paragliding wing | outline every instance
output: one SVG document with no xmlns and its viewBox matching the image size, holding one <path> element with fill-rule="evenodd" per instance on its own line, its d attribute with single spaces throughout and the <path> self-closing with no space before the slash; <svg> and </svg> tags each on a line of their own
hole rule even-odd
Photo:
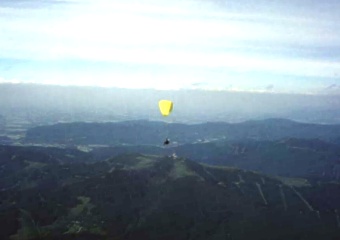
<svg viewBox="0 0 340 240">
<path fill-rule="evenodd" d="M 171 112 L 173 108 L 173 102 L 169 100 L 160 100 L 159 103 L 159 107 L 160 111 L 163 116 L 168 116 Z"/>
</svg>

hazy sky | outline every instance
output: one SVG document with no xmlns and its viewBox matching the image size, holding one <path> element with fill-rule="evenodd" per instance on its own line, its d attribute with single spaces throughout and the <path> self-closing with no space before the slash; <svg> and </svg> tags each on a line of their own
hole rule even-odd
<svg viewBox="0 0 340 240">
<path fill-rule="evenodd" d="M 92 0 L 49 0 L 0 0 L 0 82 L 27 82 L 68 85 L 90 85 L 135 88 L 177 89 L 194 88 L 218 90 L 315 93 L 340 93 L 340 0 L 274 0 L 236 0 L 232 1 L 208 0 Z"/>
</svg>

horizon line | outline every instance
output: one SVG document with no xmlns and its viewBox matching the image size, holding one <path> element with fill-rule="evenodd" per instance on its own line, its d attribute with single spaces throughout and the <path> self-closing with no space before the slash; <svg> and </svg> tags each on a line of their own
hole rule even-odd
<svg viewBox="0 0 340 240">
<path fill-rule="evenodd" d="M 0 87 L 2 85 L 33 85 L 37 86 L 58 87 L 83 88 L 92 88 L 113 89 L 132 90 L 151 91 L 149 90 L 156 91 L 172 91 L 176 92 L 183 91 L 196 91 L 215 92 L 219 92 L 238 93 L 242 94 L 243 93 L 257 94 L 280 95 L 297 95 L 318 96 L 340 96 L 340 92 L 316 92 L 308 91 L 304 92 L 300 91 L 301 92 L 295 91 L 279 91 L 260 89 L 249 89 L 251 90 L 243 89 L 222 88 L 204 87 L 193 87 L 171 88 L 166 89 L 162 88 L 127 88 L 115 86 L 92 85 L 70 84 L 43 83 L 29 82 L 5 81 L 0 83 Z"/>
</svg>

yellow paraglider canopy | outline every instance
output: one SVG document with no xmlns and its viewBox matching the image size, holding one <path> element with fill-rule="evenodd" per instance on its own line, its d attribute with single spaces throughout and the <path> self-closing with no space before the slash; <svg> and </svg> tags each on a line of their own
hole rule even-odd
<svg viewBox="0 0 340 240">
<path fill-rule="evenodd" d="M 167 116 L 172 112 L 173 106 L 173 102 L 169 100 L 160 100 L 159 103 L 159 107 L 160 111 L 163 116 Z"/>
</svg>

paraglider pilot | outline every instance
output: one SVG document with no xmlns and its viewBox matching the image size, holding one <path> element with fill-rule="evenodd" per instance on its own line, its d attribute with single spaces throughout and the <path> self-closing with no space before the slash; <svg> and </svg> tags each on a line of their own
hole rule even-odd
<svg viewBox="0 0 340 240">
<path fill-rule="evenodd" d="M 169 100 L 160 100 L 159 103 L 159 109 L 162 115 L 165 117 L 169 116 L 173 109 L 173 102 Z M 171 143 L 170 142 L 168 138 L 167 137 L 165 141 L 164 141 L 163 145 L 167 145 Z"/>
</svg>

